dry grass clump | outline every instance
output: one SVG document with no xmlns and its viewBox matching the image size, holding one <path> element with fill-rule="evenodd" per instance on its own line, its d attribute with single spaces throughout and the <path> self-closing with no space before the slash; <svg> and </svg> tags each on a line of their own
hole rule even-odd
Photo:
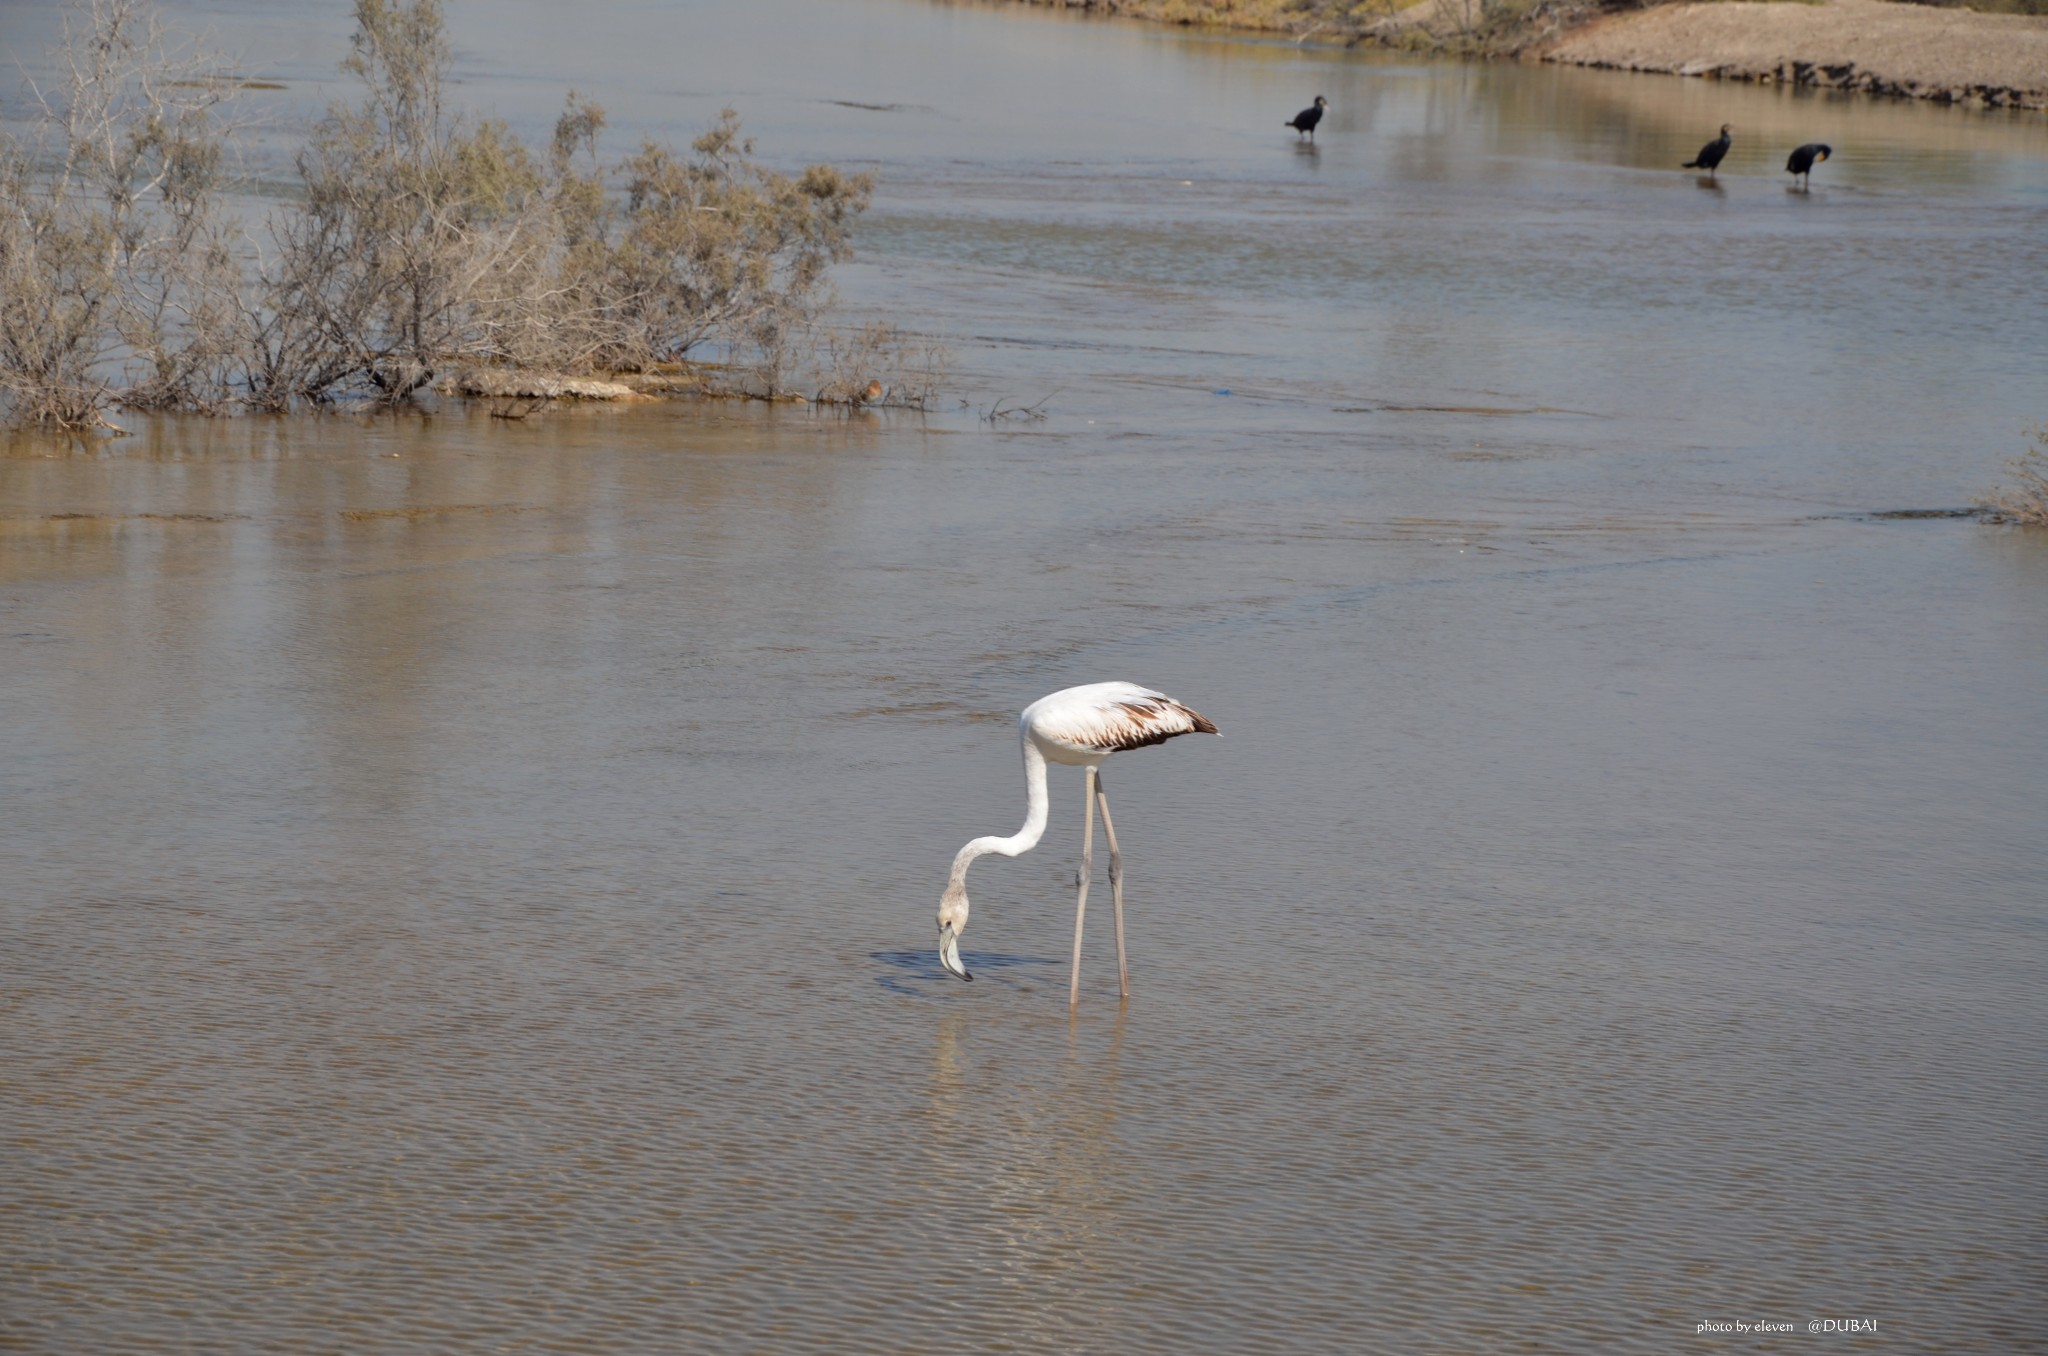
<svg viewBox="0 0 2048 1356">
<path fill-rule="evenodd" d="M 2033 446 L 2020 457 L 2009 461 L 2007 466 L 2016 483 L 2012 486 L 1996 486 L 1983 506 L 1984 517 L 1989 521 L 2036 527 L 2048 527 L 2048 423 L 2030 430 Z"/>
<path fill-rule="evenodd" d="M 872 179 L 819 164 L 792 175 L 760 164 L 732 109 L 685 150 L 650 141 L 617 162 L 602 157 L 603 108 L 571 92 L 548 151 L 537 156 L 498 121 L 469 122 L 444 101 L 451 56 L 440 0 L 355 0 L 356 31 L 343 69 L 359 81 L 360 97 L 331 107 L 295 158 L 302 197 L 251 230 L 234 228 L 222 203 L 231 130 L 215 110 L 241 84 L 203 56 L 174 59 L 144 0 L 76 0 L 58 62 L 68 84 L 45 99 L 36 141 L 0 145 L 0 393 L 12 421 L 79 429 L 104 424 L 107 407 L 288 411 L 347 398 L 394 404 L 464 370 L 511 367 L 571 377 L 669 368 L 708 348 L 749 392 L 771 395 L 808 388 L 844 403 L 927 403 L 936 391 L 937 355 L 884 328 L 841 337 L 822 330 L 829 267 L 849 257 L 851 229 L 871 198 Z"/>
</svg>

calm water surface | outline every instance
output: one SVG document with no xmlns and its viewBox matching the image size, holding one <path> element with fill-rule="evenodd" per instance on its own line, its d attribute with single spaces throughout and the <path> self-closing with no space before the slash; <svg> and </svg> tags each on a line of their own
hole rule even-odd
<svg viewBox="0 0 2048 1356">
<path fill-rule="evenodd" d="M 0 458 L 0 1339 L 19 1351 L 1327 1351 L 2042 1350 L 2048 1107 L 2048 540 L 1964 521 L 1870 516 L 1973 503 L 2048 411 L 2048 120 L 1587 72 L 1402 63 L 999 10 L 875 0 L 451 7 L 464 103 L 540 137 L 570 85 L 606 101 L 620 139 L 686 136 L 731 102 L 778 164 L 833 158 L 883 175 L 846 302 L 948 337 L 967 408 L 928 419 L 694 407 L 155 423 L 90 449 L 17 439 Z M 952 851 L 1022 818 L 1013 713 L 1046 690 L 1112 676 L 1164 686 L 1225 729 L 1113 762 L 1136 996 L 1120 1009 L 1107 929 L 1092 932 L 1079 1016 L 1064 1005 L 1079 783 L 1055 771 L 1053 828 L 1036 853 L 977 866 L 968 987 L 937 969 L 931 919 Z M 288 88 L 266 112 L 284 129 L 338 89 L 344 6 L 173 5 Z M 1717 188 L 1673 168 L 1727 120 L 1737 145 Z M 1785 149 L 1835 144 L 1809 195 L 1786 192 Z M 1314 151 L 1278 124 L 1320 91 L 1334 104 Z M 1699 1322 L 1793 1322 L 1783 1339 L 1705 1338 Z M 12 50 L 51 27 L 41 4 L 0 16 Z M 1877 1320 L 1875 1338 L 1807 1336 L 1814 1318 Z M 1039 422 L 980 419 L 1001 398 L 1046 402 Z"/>
</svg>

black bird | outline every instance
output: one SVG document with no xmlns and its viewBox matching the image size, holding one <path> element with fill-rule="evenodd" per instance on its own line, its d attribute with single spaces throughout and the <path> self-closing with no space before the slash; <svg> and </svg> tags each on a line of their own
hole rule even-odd
<svg viewBox="0 0 2048 1356">
<path fill-rule="evenodd" d="M 1711 178 L 1719 163 L 1724 159 L 1732 144 L 1731 127 L 1725 124 L 1720 128 L 1720 134 L 1717 140 L 1708 143 L 1701 148 L 1694 161 L 1683 163 L 1682 168 L 1703 168 L 1708 170 Z"/>
<path fill-rule="evenodd" d="M 1801 146 L 1792 152 L 1787 163 L 1787 171 L 1796 176 L 1805 176 L 1810 184 L 1810 170 L 1816 163 L 1825 161 L 1831 156 L 1831 147 L 1824 144 L 1811 143 Z"/>
<path fill-rule="evenodd" d="M 1298 133 L 1306 133 L 1312 141 L 1314 131 L 1322 117 L 1327 101 L 1323 96 L 1317 95 L 1311 107 L 1303 110 L 1292 119 L 1283 124 L 1296 129 Z"/>
</svg>

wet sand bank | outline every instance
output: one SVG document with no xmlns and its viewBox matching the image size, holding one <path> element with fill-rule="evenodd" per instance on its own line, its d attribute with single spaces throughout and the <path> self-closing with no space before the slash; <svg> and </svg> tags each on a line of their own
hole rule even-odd
<svg viewBox="0 0 2048 1356">
<path fill-rule="evenodd" d="M 1995 107 L 2048 109 L 2048 17 L 1992 14 L 1878 0 L 1826 0 L 1822 3 L 1721 2 L 1666 5 L 1615 15 L 1599 15 L 1596 6 L 1539 6 L 1523 22 L 1480 21 L 1478 7 L 1463 0 L 1421 0 L 1389 15 L 1369 19 L 1240 0 L 1021 0 L 1032 5 L 1199 27 L 1289 35 L 1304 43 L 1384 46 L 1475 55 L 1509 56 L 1581 66 L 1827 88 Z"/>
<path fill-rule="evenodd" d="M 1997 107 L 2048 108 L 2048 18 L 1994 14 L 1866 0 L 1829 0 L 1826 4 L 1704 3 L 1667 6 L 1593 21 L 1538 49 L 1543 60 L 1574 65 L 1847 90 Z"/>
</svg>

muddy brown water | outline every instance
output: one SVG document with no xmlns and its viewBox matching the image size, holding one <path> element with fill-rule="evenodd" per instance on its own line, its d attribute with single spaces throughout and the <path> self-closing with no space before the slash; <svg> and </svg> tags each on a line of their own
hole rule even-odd
<svg viewBox="0 0 2048 1356">
<path fill-rule="evenodd" d="M 24 1351 L 1638 1351 L 1736 1346 L 1701 1322 L 1793 1323 L 1755 1347 L 2007 1352 L 2042 1344 L 2048 541 L 1960 519 L 1872 517 L 1973 503 L 2041 416 L 2048 324 L 2048 134 L 2043 121 L 1592 72 L 1410 64 L 972 7 L 779 1 L 755 7 L 529 6 L 503 24 L 454 5 L 464 99 L 540 135 L 564 86 L 602 92 L 626 135 L 684 132 L 734 102 L 775 157 L 869 160 L 884 176 L 846 301 L 949 336 L 965 408 L 926 418 L 698 404 L 213 423 L 130 420 L 136 436 L 84 448 L 17 438 L 0 465 L 0 1346 Z M 1105 770 L 1128 860 L 1134 1000 L 1119 1007 L 1108 928 L 1092 930 L 1079 1017 L 1066 1012 L 1078 783 L 1056 768 L 1052 828 L 1035 853 L 976 866 L 967 986 L 937 968 L 931 918 L 953 849 L 1022 818 L 1013 713 L 1043 691 L 1112 676 L 1164 686 L 1226 732 L 1116 759 Z M 181 6 L 248 44 L 248 70 L 310 100 L 343 51 L 345 15 Z M 1797 196 L 1764 148 L 1818 138 L 1840 151 Z M 1725 120 L 1738 141 L 1717 189 L 1674 168 Z M 1278 123 L 1320 91 L 1333 105 L 1312 153 Z M 1001 399 L 1045 403 L 1043 420 L 981 418 Z M 1877 1337 L 1808 1336 L 1827 1319 L 1876 1321 Z"/>
</svg>

